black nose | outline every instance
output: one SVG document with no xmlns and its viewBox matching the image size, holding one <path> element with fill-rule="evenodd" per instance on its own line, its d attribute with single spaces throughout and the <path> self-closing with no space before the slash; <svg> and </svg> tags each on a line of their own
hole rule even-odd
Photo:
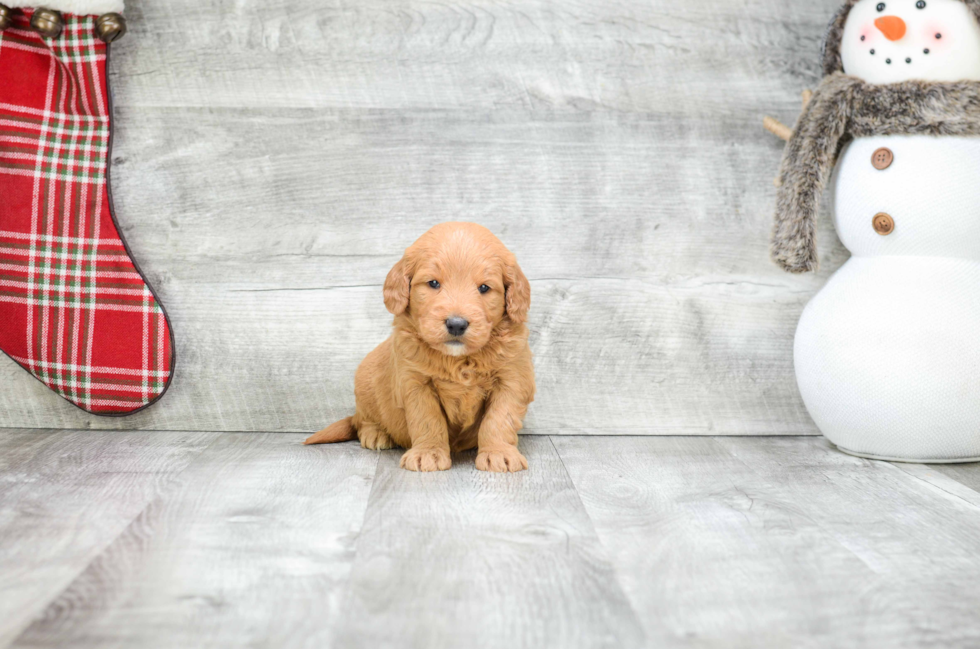
<svg viewBox="0 0 980 649">
<path fill-rule="evenodd" d="M 447 319 L 445 322 L 446 327 L 449 333 L 453 336 L 460 336 L 464 334 L 468 327 L 468 321 L 463 318 L 456 316 L 454 316 Z"/>
</svg>

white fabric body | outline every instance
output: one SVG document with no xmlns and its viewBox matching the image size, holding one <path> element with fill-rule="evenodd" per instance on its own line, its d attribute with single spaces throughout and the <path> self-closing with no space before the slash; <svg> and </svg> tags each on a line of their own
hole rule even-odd
<svg viewBox="0 0 980 649">
<path fill-rule="evenodd" d="M 901 255 L 951 257 L 980 260 L 980 137 L 882 136 L 857 139 L 849 144 L 841 154 L 831 182 L 834 226 L 843 244 L 855 256 Z M 895 219 L 895 229 L 889 236 L 881 236 L 872 228 L 872 219 L 878 212 L 885 212 Z M 877 171 L 872 164 L 872 155 L 880 148 L 889 148 L 895 158 L 887 169 Z"/>
<path fill-rule="evenodd" d="M 78 15 L 99 15 L 107 13 L 122 13 L 124 9 L 124 0 L 0 0 L 4 4 L 11 8 L 33 8 L 42 7 L 55 10 L 60 12 Z"/>
<path fill-rule="evenodd" d="M 924 9 L 918 9 L 916 0 L 860 0 L 850 11 L 843 32 L 840 51 L 845 73 L 862 79 L 873 84 L 888 84 L 912 79 L 934 81 L 980 80 L 980 26 L 968 6 L 960 0 L 927 0 Z M 881 17 L 900 18 L 906 24 L 906 32 L 900 39 L 892 41 L 874 24 Z M 886 6 L 883 11 L 876 10 L 880 2 Z"/>
<path fill-rule="evenodd" d="M 853 255 L 805 309 L 797 331 L 794 350 L 797 379 L 806 407 L 822 432 L 838 446 L 858 454 L 908 460 L 937 461 L 980 458 L 980 181 L 980 138 L 893 136 L 857 139 L 843 151 L 833 180 L 835 223 L 839 237 Z M 872 219 L 879 211 L 892 215 L 896 229 L 884 237 L 873 230 Z M 872 153 L 883 146 L 895 153 L 890 168 L 880 171 L 871 166 Z"/>
</svg>

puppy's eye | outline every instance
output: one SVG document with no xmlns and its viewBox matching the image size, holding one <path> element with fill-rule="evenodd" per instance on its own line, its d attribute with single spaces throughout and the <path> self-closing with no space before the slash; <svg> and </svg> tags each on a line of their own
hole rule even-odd
<svg viewBox="0 0 980 649">
<path fill-rule="evenodd" d="M 488 285 L 484 284 L 478 287 L 478 289 L 481 294 L 484 294 L 490 291 L 490 287 Z"/>
<path fill-rule="evenodd" d="M 927 3 L 923 0 L 918 0 L 917 4 L 916 2 L 916 7 L 921 10 L 925 8 Z"/>
<path fill-rule="evenodd" d="M 882 2 L 883 3 L 878 3 L 876 8 L 878 12 L 882 12 L 886 9 L 886 4 Z"/>
<path fill-rule="evenodd" d="M 429 285 L 432 289 L 436 289 L 440 288 L 441 284 L 436 280 L 432 280 L 428 282 L 428 287 Z"/>
</svg>

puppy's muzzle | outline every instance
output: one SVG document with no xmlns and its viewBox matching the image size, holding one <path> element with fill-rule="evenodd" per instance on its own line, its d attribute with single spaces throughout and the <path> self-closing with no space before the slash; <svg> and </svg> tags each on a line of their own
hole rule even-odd
<svg viewBox="0 0 980 649">
<path fill-rule="evenodd" d="M 455 337 L 462 336 L 466 331 L 469 325 L 469 322 L 463 318 L 458 316 L 453 316 L 446 319 L 445 324 L 447 330 L 449 334 Z"/>
</svg>

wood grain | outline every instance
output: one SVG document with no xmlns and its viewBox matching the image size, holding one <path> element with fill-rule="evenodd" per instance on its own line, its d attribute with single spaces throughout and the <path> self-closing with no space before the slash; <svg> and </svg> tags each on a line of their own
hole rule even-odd
<svg viewBox="0 0 980 649">
<path fill-rule="evenodd" d="M 962 484 L 975 492 L 980 492 L 980 464 L 976 463 L 968 464 L 944 465 L 933 465 L 928 467 L 933 471 Z"/>
<path fill-rule="evenodd" d="M 776 0 L 573 0 L 566 2 L 366 0 L 362 2 L 170 0 L 165 3 L 132 2 L 128 15 L 131 34 L 113 46 L 111 79 L 117 104 L 113 180 L 122 230 L 172 315 L 177 336 L 178 376 L 165 401 L 131 419 L 103 420 L 80 413 L 0 357 L 0 426 L 247 431 L 313 431 L 351 412 L 355 365 L 385 336 L 391 320 L 380 300 L 380 283 L 403 249 L 435 222 L 456 219 L 484 222 L 515 251 L 534 287 L 531 323 L 541 389 L 528 419 L 528 432 L 598 434 L 815 434 L 798 394 L 792 370 L 792 336 L 801 308 L 846 256 L 825 219 L 819 234 L 825 271 L 813 278 L 786 276 L 768 261 L 767 246 L 781 143 L 760 127 L 763 112 L 791 124 L 799 110 L 799 91 L 817 81 L 819 38 L 839 2 L 828 0 L 791 4 Z"/>
<path fill-rule="evenodd" d="M 42 612 L 51 600 L 64 590 L 154 499 L 175 487 L 179 474 L 217 435 L 205 433 L 132 433 L 68 431 L 60 432 L 5 430 L 0 433 L 0 647 L 5 647 Z"/>
<path fill-rule="evenodd" d="M 980 506 L 886 463 L 866 461 L 841 454 L 818 438 L 564 438 L 553 439 L 602 541 L 611 556 L 624 589 L 645 627 L 651 646 L 747 647 L 774 646 L 815 647 L 974 647 L 980 640 L 977 554 L 980 549 Z"/>
<path fill-rule="evenodd" d="M 398 469 L 399 451 L 374 453 L 353 444 L 302 447 L 303 435 L 13 430 L 0 433 L 0 647 L 47 649 L 169 647 L 562 647 L 797 647 L 834 649 L 896 647 L 972 648 L 980 644 L 980 566 L 980 494 L 973 489 L 980 465 L 957 466 L 955 480 L 942 468 L 868 461 L 841 454 L 822 439 L 809 437 L 526 437 L 520 442 L 531 469 L 521 474 L 495 475 L 475 471 L 473 452 L 456 457 L 451 472 L 418 475 Z"/>
<path fill-rule="evenodd" d="M 307 0 L 177 0 L 164 4 L 136 0 L 126 6 L 131 36 L 113 47 L 114 56 L 127 62 L 128 83 L 117 91 L 121 103 L 134 106 L 281 107 L 336 107 L 366 111 L 430 109 L 461 111 L 497 111 L 511 107 L 524 110 L 635 113 L 650 109 L 715 117 L 733 108 L 768 102 L 767 111 L 787 110 L 790 124 L 799 110 L 799 87 L 787 92 L 786 81 L 813 80 L 819 72 L 819 46 L 827 24 L 840 4 L 832 0 L 792 4 L 775 0 L 687 0 L 569 0 L 565 2 L 469 0 L 433 3 L 416 0 L 361 0 L 357 3 Z"/>
<path fill-rule="evenodd" d="M 399 451 L 383 452 L 356 554 L 338 647 L 414 647 L 434 649 L 445 647 L 518 648 L 641 647 L 642 628 L 627 602 L 568 475 L 547 436 L 521 440 L 521 449 L 528 459 L 531 470 L 517 474 L 491 474 L 475 471 L 473 452 L 456 457 L 453 470 L 436 474 L 414 474 L 398 468 Z"/>
<path fill-rule="evenodd" d="M 44 612 L 11 646 L 16 647 L 220 647 L 329 647 L 342 602 L 339 597 L 346 582 L 378 457 L 352 444 L 313 449 L 302 446 L 302 435 L 223 434 L 185 470 L 179 489 L 154 501 Z"/>
</svg>

